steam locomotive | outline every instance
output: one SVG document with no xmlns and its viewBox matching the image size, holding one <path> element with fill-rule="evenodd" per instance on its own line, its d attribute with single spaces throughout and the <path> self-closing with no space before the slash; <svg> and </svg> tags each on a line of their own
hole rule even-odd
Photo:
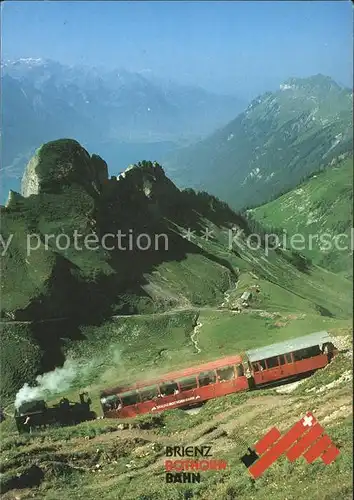
<svg viewBox="0 0 354 500">
<path fill-rule="evenodd" d="M 96 418 L 96 413 L 90 410 L 91 401 L 87 392 L 79 393 L 79 402 L 71 402 L 66 398 L 62 398 L 59 403 L 49 407 L 44 400 L 35 400 L 22 403 L 15 411 L 14 419 L 19 433 L 29 433 L 36 429 L 51 426 L 61 426 L 74 425 L 84 421 L 93 420 Z"/>
</svg>

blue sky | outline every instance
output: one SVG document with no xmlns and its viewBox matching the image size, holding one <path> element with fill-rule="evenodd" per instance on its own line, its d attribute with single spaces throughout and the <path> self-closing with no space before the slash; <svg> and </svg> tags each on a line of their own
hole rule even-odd
<svg viewBox="0 0 354 500">
<path fill-rule="evenodd" d="M 330 75 L 340 82 L 352 86 L 352 8 L 349 1 L 317 1 L 231 2 L 213 1 L 186 2 L 162 1 L 158 2 L 30 1 L 5 1 L 2 5 L 2 58 L 37 57 L 48 58 L 71 64 L 103 65 L 107 67 L 121 67 L 135 71 L 151 71 L 157 76 L 165 76 L 185 83 L 196 84 L 215 91 L 239 93 L 249 96 L 272 88 L 291 76 L 307 76 L 318 73 Z"/>
</svg>

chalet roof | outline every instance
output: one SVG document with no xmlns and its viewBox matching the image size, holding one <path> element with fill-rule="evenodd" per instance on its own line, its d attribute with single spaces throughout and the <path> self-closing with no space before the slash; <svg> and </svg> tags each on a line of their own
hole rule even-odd
<svg viewBox="0 0 354 500">
<path fill-rule="evenodd" d="M 246 351 L 249 361 L 256 361 L 269 358 L 270 357 L 298 350 L 333 341 L 326 330 L 291 339 L 263 347 Z"/>
</svg>

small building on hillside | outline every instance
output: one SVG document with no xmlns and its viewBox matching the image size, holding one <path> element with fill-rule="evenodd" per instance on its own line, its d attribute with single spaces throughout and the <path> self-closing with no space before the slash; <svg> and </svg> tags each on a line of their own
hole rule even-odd
<svg viewBox="0 0 354 500">
<path fill-rule="evenodd" d="M 243 307 L 249 307 L 249 300 L 251 299 L 252 295 L 252 293 L 247 291 L 243 293 L 240 300 Z"/>
</svg>

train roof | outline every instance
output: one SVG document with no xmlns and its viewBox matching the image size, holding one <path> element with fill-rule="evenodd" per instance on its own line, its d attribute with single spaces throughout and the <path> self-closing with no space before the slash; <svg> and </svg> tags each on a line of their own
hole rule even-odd
<svg viewBox="0 0 354 500">
<path fill-rule="evenodd" d="M 327 331 L 320 331 L 308 335 L 295 338 L 263 347 L 246 351 L 249 361 L 256 361 L 287 353 L 321 344 L 333 341 Z"/>
<path fill-rule="evenodd" d="M 239 355 L 234 355 L 188 368 L 182 369 L 164 374 L 156 378 L 138 382 L 128 385 L 123 384 L 118 387 L 108 389 L 101 391 L 101 395 L 108 395 L 137 389 L 159 383 L 159 384 L 189 376 L 196 375 L 201 372 L 213 370 L 225 366 L 242 363 L 242 357 Z"/>
</svg>

